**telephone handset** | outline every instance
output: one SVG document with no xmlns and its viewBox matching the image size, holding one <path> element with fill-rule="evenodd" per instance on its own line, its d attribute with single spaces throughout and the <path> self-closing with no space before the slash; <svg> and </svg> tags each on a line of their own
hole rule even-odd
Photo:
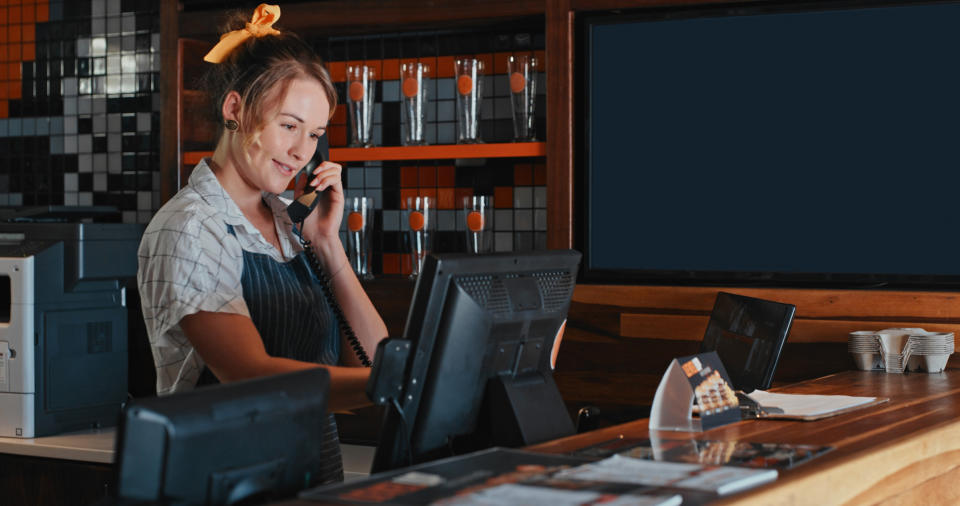
<svg viewBox="0 0 960 506">
<path fill-rule="evenodd" d="M 294 231 L 303 247 L 309 263 L 314 273 L 321 281 L 321 287 L 335 315 L 339 328 L 347 338 L 349 343 L 362 365 L 369 368 L 372 364 L 362 345 L 347 321 L 343 311 L 334 297 L 330 285 L 330 281 L 327 277 L 318 259 L 310 246 L 310 242 L 304 238 L 301 231 L 304 221 L 317 206 L 321 199 L 321 193 L 309 184 L 313 181 L 312 173 L 315 168 L 328 158 L 329 150 L 327 136 L 323 135 L 318 140 L 317 146 L 313 157 L 295 177 L 295 187 L 304 191 L 287 208 L 287 212 L 294 225 Z"/>
</svg>

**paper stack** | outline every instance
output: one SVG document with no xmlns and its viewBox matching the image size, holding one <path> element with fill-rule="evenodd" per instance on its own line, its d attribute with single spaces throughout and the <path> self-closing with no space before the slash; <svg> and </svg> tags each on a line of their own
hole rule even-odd
<svg viewBox="0 0 960 506">
<path fill-rule="evenodd" d="M 852 354 L 857 367 L 862 370 L 884 370 L 890 373 L 902 373 L 906 371 L 925 371 L 931 373 L 943 372 L 950 355 L 954 352 L 954 334 L 950 332 L 928 332 L 921 328 L 891 328 L 878 331 L 851 331 L 848 342 L 848 351 Z"/>
</svg>

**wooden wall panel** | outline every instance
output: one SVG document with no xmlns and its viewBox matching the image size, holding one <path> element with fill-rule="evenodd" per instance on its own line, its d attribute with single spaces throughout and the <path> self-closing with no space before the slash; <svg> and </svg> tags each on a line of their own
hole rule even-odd
<svg viewBox="0 0 960 506">
<path fill-rule="evenodd" d="M 953 292 L 915 291 L 689 287 L 605 285 L 580 285 L 576 287 L 569 314 L 567 329 L 557 360 L 556 381 L 571 411 L 582 405 L 595 405 L 614 413 L 650 405 L 660 379 L 672 358 L 697 353 L 717 292 L 723 291 L 794 304 L 797 308 L 797 314 L 774 377 L 774 385 L 796 382 L 854 368 L 853 359 L 847 351 L 847 334 L 854 330 L 870 330 L 894 327 L 920 327 L 930 331 L 960 332 L 960 294 Z"/>
</svg>

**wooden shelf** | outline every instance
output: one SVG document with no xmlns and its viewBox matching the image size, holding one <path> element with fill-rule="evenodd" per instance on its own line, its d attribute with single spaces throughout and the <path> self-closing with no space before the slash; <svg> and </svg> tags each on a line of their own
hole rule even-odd
<svg viewBox="0 0 960 506">
<path fill-rule="evenodd" d="M 546 155 L 546 146 L 544 142 L 524 143 L 459 144 L 453 145 L 407 146 L 356 148 L 330 148 L 330 159 L 337 162 L 369 161 L 376 160 L 413 160 L 523 157 L 541 157 Z M 209 156 L 213 153 L 209 151 L 193 151 L 184 153 L 183 164 L 193 165 L 199 162 L 203 157 Z"/>
</svg>

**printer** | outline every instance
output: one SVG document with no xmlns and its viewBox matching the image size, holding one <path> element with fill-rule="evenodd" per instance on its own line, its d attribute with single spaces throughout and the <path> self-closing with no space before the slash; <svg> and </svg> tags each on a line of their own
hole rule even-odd
<svg viewBox="0 0 960 506">
<path fill-rule="evenodd" d="M 64 223 L 27 222 L 23 223 L 0 223 L 0 437 L 32 438 L 70 431 L 116 424 L 122 403 L 127 399 L 128 349 L 126 290 L 137 271 L 137 249 L 143 230 L 143 225 L 115 223 Z"/>
</svg>

